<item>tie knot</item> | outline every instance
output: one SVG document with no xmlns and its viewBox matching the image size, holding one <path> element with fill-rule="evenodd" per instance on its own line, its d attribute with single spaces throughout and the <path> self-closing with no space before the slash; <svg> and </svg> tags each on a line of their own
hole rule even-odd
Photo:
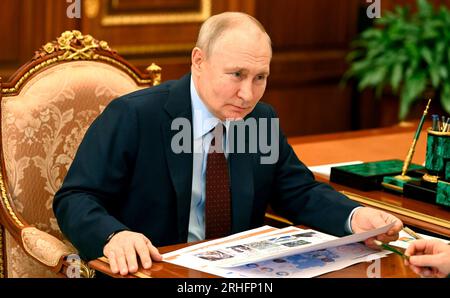
<svg viewBox="0 0 450 298">
<path fill-rule="evenodd" d="M 212 135 L 213 135 L 209 152 L 222 152 L 223 154 L 223 139 L 224 131 L 225 129 L 223 124 L 219 122 L 211 131 Z"/>
</svg>

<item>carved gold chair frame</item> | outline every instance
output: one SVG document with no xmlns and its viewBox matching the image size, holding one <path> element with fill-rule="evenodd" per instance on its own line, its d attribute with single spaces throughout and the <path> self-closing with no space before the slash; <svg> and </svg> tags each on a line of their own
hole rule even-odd
<svg viewBox="0 0 450 298">
<path fill-rule="evenodd" d="M 82 60 L 95 61 L 108 64 L 124 72 L 135 81 L 136 85 L 144 87 L 158 85 L 161 81 L 161 68 L 153 63 L 142 72 L 128 62 L 111 49 L 105 41 L 99 41 L 88 35 L 84 35 L 77 30 L 64 32 L 56 41 L 49 42 L 39 49 L 31 60 L 16 71 L 8 82 L 3 82 L 0 77 L 0 103 L 3 97 L 17 95 L 32 77 L 54 65 L 62 63 L 70 63 Z M 5 168 L 3 144 L 0 144 L 0 193 L 0 277 L 6 277 L 5 237 L 4 232 L 8 231 L 30 257 L 62 276 L 70 276 L 70 269 L 74 261 L 69 257 L 74 253 L 73 249 L 57 238 L 29 224 L 17 210 L 8 187 L 8 178 Z M 78 265 L 81 277 L 93 277 L 96 273 L 82 260 Z M 45 249 L 50 249 L 56 253 L 51 260 L 42 256 L 43 247 L 35 248 L 43 245 Z"/>
</svg>

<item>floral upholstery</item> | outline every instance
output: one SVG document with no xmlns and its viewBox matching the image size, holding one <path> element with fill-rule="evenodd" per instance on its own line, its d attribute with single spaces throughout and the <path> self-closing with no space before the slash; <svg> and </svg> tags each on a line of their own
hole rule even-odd
<svg viewBox="0 0 450 298">
<path fill-rule="evenodd" d="M 77 61 L 58 64 L 47 69 L 29 80 L 18 95 L 3 98 L 1 106 L 3 150 L 9 191 L 17 210 L 28 223 L 68 243 L 62 236 L 52 210 L 53 195 L 58 190 L 73 159 L 79 144 L 89 126 L 92 122 L 112 99 L 140 88 L 127 74 L 107 64 L 90 61 Z M 39 264 L 27 256 L 7 231 L 5 235 L 7 277 L 44 277 L 57 276 L 46 267 Z"/>
</svg>

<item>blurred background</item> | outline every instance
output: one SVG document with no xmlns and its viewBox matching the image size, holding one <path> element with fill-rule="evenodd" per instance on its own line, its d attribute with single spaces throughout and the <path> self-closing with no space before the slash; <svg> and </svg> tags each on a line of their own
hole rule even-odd
<svg viewBox="0 0 450 298">
<path fill-rule="evenodd" d="M 270 103 L 277 110 L 282 128 L 288 136 L 314 134 L 387 126 L 399 123 L 399 96 L 388 90 L 382 93 L 380 99 L 376 99 L 371 87 L 360 92 L 356 87 L 357 83 L 351 80 L 345 85 L 341 83 L 343 75 L 350 67 L 346 60 L 352 41 L 362 32 L 373 25 L 375 18 L 368 16 L 368 9 L 382 16 L 398 5 L 410 5 L 413 11 L 418 10 L 415 0 L 334 0 L 96 0 L 80 0 L 80 17 L 69 18 L 67 12 L 69 7 L 76 0 L 0 0 L 0 75 L 4 82 L 23 64 L 32 58 L 36 50 L 48 42 L 56 39 L 64 30 L 78 30 L 99 40 L 107 41 L 109 45 L 138 68 L 144 69 L 153 62 L 162 67 L 162 80 L 178 79 L 190 69 L 190 52 L 195 43 L 200 24 L 210 15 L 226 11 L 241 11 L 255 16 L 265 27 L 272 39 L 274 52 L 268 86 L 263 101 Z M 409 120 L 419 118 L 426 103 L 419 94 L 418 105 L 412 105 L 405 119 Z M 450 7 L 450 0 L 429 1 L 433 7 Z M 438 99 L 432 109 L 441 110 Z M 448 70 L 442 70 L 445 80 Z"/>
</svg>

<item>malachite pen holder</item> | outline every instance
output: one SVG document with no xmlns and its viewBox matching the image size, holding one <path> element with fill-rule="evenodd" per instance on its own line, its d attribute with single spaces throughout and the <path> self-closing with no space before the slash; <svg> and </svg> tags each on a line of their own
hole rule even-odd
<svg viewBox="0 0 450 298">
<path fill-rule="evenodd" d="M 450 132 L 445 132 L 432 131 L 430 128 L 427 133 L 427 137 L 426 160 L 425 167 L 428 174 L 423 177 L 424 180 L 431 183 L 437 183 L 438 180 L 445 180 L 450 181 Z"/>
<path fill-rule="evenodd" d="M 445 174 L 445 179 L 446 181 L 450 181 L 450 162 L 447 162 Z"/>
<path fill-rule="evenodd" d="M 438 181 L 437 186 L 436 204 L 443 205 L 443 206 L 450 207 L 450 183 L 445 181 Z"/>
<path fill-rule="evenodd" d="M 418 183 L 414 181 L 405 184 L 403 194 L 407 197 L 447 207 L 450 207 L 450 132 L 439 132 L 428 129 L 427 134 L 426 160 L 425 164 L 426 174 L 422 176 L 422 180 Z"/>
</svg>

